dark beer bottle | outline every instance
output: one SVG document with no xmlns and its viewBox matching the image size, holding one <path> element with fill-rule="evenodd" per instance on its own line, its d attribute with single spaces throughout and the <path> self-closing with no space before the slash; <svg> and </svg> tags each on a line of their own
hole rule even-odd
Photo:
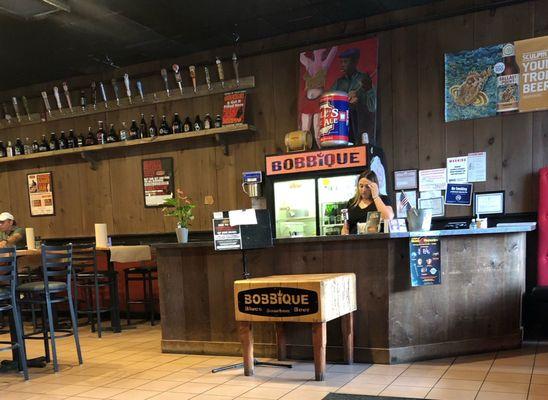
<svg viewBox="0 0 548 400">
<path fill-rule="evenodd" d="M 128 139 L 128 132 L 127 128 L 126 123 L 124 120 L 122 123 L 122 128 L 120 131 L 120 141 L 127 141 Z"/>
<path fill-rule="evenodd" d="M 7 156 L 6 146 L 5 148 L 3 141 L 0 141 L 0 157 L 3 158 Z"/>
<path fill-rule="evenodd" d="M 69 135 L 67 141 L 67 148 L 75 148 L 77 143 L 76 140 L 76 138 L 74 134 L 74 130 L 72 129 L 69 130 Z"/>
<path fill-rule="evenodd" d="M 183 132 L 189 132 L 193 130 L 193 126 L 191 121 L 189 117 L 187 116 L 184 122 L 183 127 Z"/>
<path fill-rule="evenodd" d="M 149 136 L 152 138 L 158 136 L 158 129 L 155 122 L 155 118 L 154 115 L 151 115 L 151 119 L 149 129 Z"/>
<path fill-rule="evenodd" d="M 194 124 L 194 130 L 197 131 L 201 130 L 203 129 L 203 125 L 201 120 L 199 116 L 200 115 L 196 115 L 195 121 Z"/>
<path fill-rule="evenodd" d="M 204 129 L 208 129 L 212 128 L 212 121 L 211 117 L 209 113 L 207 113 L 204 119 L 204 124 L 203 122 Z"/>
<path fill-rule="evenodd" d="M 81 133 L 80 133 L 77 138 L 77 140 L 76 142 L 78 147 L 83 147 L 85 144 L 85 140 L 86 140 L 83 134 Z"/>
<path fill-rule="evenodd" d="M 99 144 L 105 144 L 107 139 L 104 129 L 103 121 L 98 121 L 99 127 L 99 128 L 96 135 L 98 145 Z"/>
<path fill-rule="evenodd" d="M 56 136 L 56 134 L 55 132 L 51 132 L 50 134 L 49 145 L 50 150 L 58 150 L 59 148 L 59 142 Z"/>
<path fill-rule="evenodd" d="M 32 151 L 32 153 L 38 153 L 40 151 L 39 148 L 40 146 L 37 140 L 34 140 L 32 143 L 31 147 Z"/>
<path fill-rule="evenodd" d="M 88 133 L 86 137 L 84 142 L 84 146 L 89 146 L 97 144 L 97 139 L 95 135 L 93 134 L 91 126 L 89 127 L 88 128 Z"/>
<path fill-rule="evenodd" d="M 24 155 L 24 147 L 22 142 L 20 138 L 17 138 L 16 141 L 14 148 L 14 155 L 18 156 L 19 155 Z"/>
<path fill-rule="evenodd" d="M 147 124 L 145 120 L 144 114 L 142 112 L 141 116 L 140 127 L 139 125 L 140 138 L 143 138 L 148 137 L 148 133 L 149 135 Z"/>
<path fill-rule="evenodd" d="M 172 124 L 172 132 L 175 133 L 181 133 L 182 131 L 182 123 L 178 114 L 179 113 L 175 113 L 174 116 Z"/>
<path fill-rule="evenodd" d="M 136 123 L 136 120 L 132 120 L 132 123 L 129 130 L 129 135 L 128 139 L 130 140 L 134 140 L 139 138 L 139 128 Z"/>
<path fill-rule="evenodd" d="M 50 147 L 46 139 L 46 134 L 42 135 L 42 140 L 40 144 L 39 145 L 39 152 L 45 152 L 50 150 Z"/>
<path fill-rule="evenodd" d="M 214 122 L 214 126 L 215 128 L 219 128 L 222 127 L 222 120 L 220 115 L 218 114 L 217 114 Z"/>
<path fill-rule="evenodd" d="M 162 122 L 159 129 L 159 135 L 168 135 L 172 133 L 171 129 L 168 123 L 165 115 L 163 115 L 162 118 Z"/>
<path fill-rule="evenodd" d="M 118 142 L 118 136 L 115 129 L 114 124 L 110 124 L 110 128 L 109 131 L 106 141 L 108 143 Z"/>
<path fill-rule="evenodd" d="M 61 135 L 59 141 L 59 149 L 64 149 L 68 148 L 68 141 L 67 139 L 64 131 L 61 131 Z"/>
</svg>

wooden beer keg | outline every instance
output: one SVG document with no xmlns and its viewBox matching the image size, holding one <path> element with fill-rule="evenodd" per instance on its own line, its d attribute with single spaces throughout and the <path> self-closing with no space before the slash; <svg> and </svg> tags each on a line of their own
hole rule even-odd
<svg viewBox="0 0 548 400">
<path fill-rule="evenodd" d="M 312 134 L 308 131 L 304 131 L 301 130 L 297 131 L 293 131 L 286 134 L 284 140 L 287 152 L 294 152 L 301 151 L 310 150 L 312 146 Z"/>
</svg>

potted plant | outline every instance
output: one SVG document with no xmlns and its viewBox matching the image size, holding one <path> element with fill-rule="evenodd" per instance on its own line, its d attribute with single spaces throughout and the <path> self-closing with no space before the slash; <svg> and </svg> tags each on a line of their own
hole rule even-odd
<svg viewBox="0 0 548 400">
<path fill-rule="evenodd" d="M 191 201 L 189 197 L 185 195 L 183 191 L 177 188 L 177 194 L 175 198 L 166 199 L 164 202 L 164 207 L 162 210 L 165 216 L 177 217 L 177 226 L 176 230 L 177 238 L 179 243 L 184 243 L 188 242 L 188 228 L 191 224 L 191 222 L 194 218 L 192 211 L 195 206 Z"/>
</svg>

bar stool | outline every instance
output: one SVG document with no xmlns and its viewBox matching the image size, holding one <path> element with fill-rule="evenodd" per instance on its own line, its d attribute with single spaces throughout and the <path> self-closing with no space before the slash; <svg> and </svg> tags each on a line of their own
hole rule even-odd
<svg viewBox="0 0 548 400">
<path fill-rule="evenodd" d="M 0 352 L 8 350 L 17 351 L 19 365 L 23 372 L 25 381 L 29 379 L 26 357 L 25 346 L 23 336 L 23 329 L 20 311 L 18 307 L 16 294 L 17 278 L 16 250 L 14 246 L 7 248 L 0 248 L 0 312 L 11 311 L 11 320 L 10 333 L 13 335 L 11 341 L 0 341 L 0 344 L 6 344 L 10 346 L 0 348 Z M 0 330 L 0 334 L 7 333 Z"/>
<path fill-rule="evenodd" d="M 42 332 L 34 332 L 23 337 L 30 339 L 41 339 L 35 335 L 42 334 L 44 342 L 46 361 L 50 361 L 49 341 L 51 341 L 51 346 L 53 357 L 54 371 L 59 372 L 55 339 L 68 336 L 74 336 L 79 364 L 83 364 L 78 334 L 78 327 L 72 295 L 72 244 L 64 246 L 50 246 L 42 245 L 41 249 L 42 255 L 42 261 L 43 281 L 31 282 L 19 285 L 17 290 L 21 297 L 18 302 L 25 304 L 40 304 L 42 312 Z M 53 305 L 67 301 L 71 320 L 71 329 L 55 329 L 53 310 Z M 65 334 L 59 336 L 59 332 Z"/>
<path fill-rule="evenodd" d="M 142 266 L 138 267 L 132 267 L 124 270 L 125 286 L 125 298 L 127 318 L 127 324 L 130 325 L 131 316 L 130 305 L 143 304 L 145 308 L 145 314 L 149 312 L 149 320 L 152 327 L 154 324 L 154 313 L 155 299 L 153 293 L 153 281 L 158 279 L 157 276 L 157 266 Z M 143 291 L 143 298 L 134 300 L 130 299 L 129 283 L 133 281 L 142 283 Z"/>
<path fill-rule="evenodd" d="M 97 322 L 97 327 L 98 337 L 102 338 L 102 314 L 107 312 L 112 313 L 113 309 L 111 300 L 109 307 L 104 307 L 101 295 L 101 289 L 106 287 L 110 289 L 116 282 L 115 275 L 106 271 L 98 271 L 97 266 L 96 251 L 96 247 L 95 243 L 87 243 L 85 244 L 73 244 L 72 262 L 75 282 L 75 299 L 77 314 L 83 314 L 87 315 L 91 325 L 92 332 L 95 332 L 95 315 Z M 84 308 L 79 307 L 79 293 L 83 294 L 84 299 L 82 300 Z"/>
</svg>

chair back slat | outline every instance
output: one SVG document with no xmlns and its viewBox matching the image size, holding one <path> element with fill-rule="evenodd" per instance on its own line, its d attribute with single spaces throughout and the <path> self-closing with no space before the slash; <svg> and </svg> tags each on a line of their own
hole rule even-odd
<svg viewBox="0 0 548 400">
<path fill-rule="evenodd" d="M 0 281 L 2 286 L 9 285 L 15 288 L 17 275 L 16 251 L 15 247 L 7 247 L 5 248 L 0 248 Z"/>
<path fill-rule="evenodd" d="M 52 246 L 42 245 L 41 249 L 42 253 L 42 264 L 43 275 L 46 289 L 47 291 L 49 279 L 51 278 L 56 281 L 61 280 L 65 282 L 69 286 L 72 273 L 72 244 L 62 246 Z"/>
<path fill-rule="evenodd" d="M 95 243 L 85 243 L 81 244 L 73 244 L 73 259 L 72 257 L 73 268 L 76 275 L 85 273 L 87 274 L 91 273 L 96 274 L 97 272 L 96 251 L 96 247 Z"/>
</svg>

